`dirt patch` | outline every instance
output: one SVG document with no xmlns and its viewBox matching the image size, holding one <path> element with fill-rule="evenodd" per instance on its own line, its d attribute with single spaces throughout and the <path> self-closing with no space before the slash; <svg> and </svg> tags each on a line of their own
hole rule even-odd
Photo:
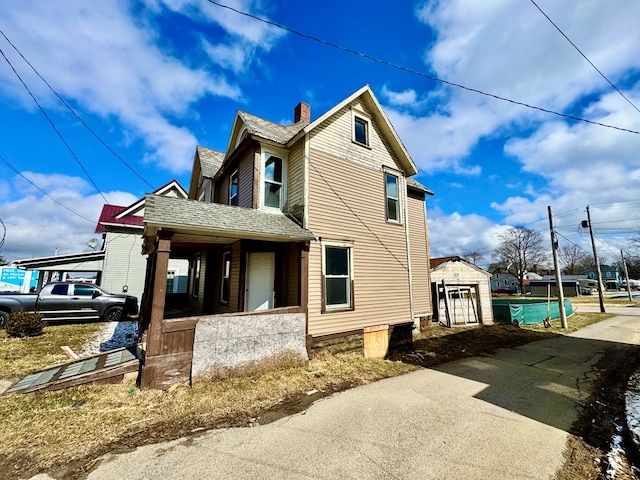
<svg viewBox="0 0 640 480">
<path fill-rule="evenodd" d="M 637 447 L 633 442 L 626 423 L 625 404 L 625 394 L 630 376 L 640 369 L 640 351 L 636 346 L 621 350 L 615 350 L 606 355 L 596 366 L 600 374 L 593 386 L 592 394 L 586 403 L 579 407 L 579 418 L 570 431 L 571 435 L 565 451 L 565 464 L 557 474 L 556 480 L 586 480 L 615 479 L 619 480 L 636 479 L 640 460 Z M 617 446 L 614 441 L 617 436 L 619 441 Z M 611 452 L 619 448 L 612 457 Z"/>
</svg>

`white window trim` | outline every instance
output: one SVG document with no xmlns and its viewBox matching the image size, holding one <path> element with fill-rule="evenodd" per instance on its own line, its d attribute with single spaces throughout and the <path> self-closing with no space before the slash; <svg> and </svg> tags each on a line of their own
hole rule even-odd
<svg viewBox="0 0 640 480">
<path fill-rule="evenodd" d="M 357 109 L 353 108 L 351 109 L 352 117 L 351 124 L 352 138 L 352 142 L 356 144 L 367 148 L 371 148 L 371 133 L 372 129 L 370 116 L 364 112 Z M 355 126 L 356 122 L 356 118 L 362 120 L 366 125 L 365 137 L 366 143 L 362 143 L 356 140 L 356 131 Z"/>
<path fill-rule="evenodd" d="M 354 308 L 354 303 L 352 285 L 355 279 L 354 270 L 354 245 L 352 241 L 329 240 L 321 239 L 321 254 L 322 276 L 322 281 L 323 283 L 322 290 L 324 297 L 322 300 L 325 312 L 350 310 Z M 326 247 L 334 247 L 349 248 L 349 273 L 347 287 L 348 301 L 346 304 L 334 305 L 326 305 L 326 264 Z"/>
<path fill-rule="evenodd" d="M 260 200 L 259 204 L 261 209 L 272 212 L 281 212 L 287 200 L 288 166 L 288 158 L 285 152 L 278 152 L 277 150 L 265 149 L 262 154 L 260 169 L 260 186 L 259 190 Z M 265 171 L 266 161 L 269 156 L 274 156 L 282 159 L 282 183 L 280 199 L 280 204 L 278 208 L 265 205 L 264 201 L 266 177 L 265 176 Z"/>
<path fill-rule="evenodd" d="M 399 171 L 387 167 L 383 167 L 384 196 L 385 218 L 387 223 L 398 224 L 403 225 L 404 201 L 404 197 L 406 190 L 404 175 Z M 398 218 L 397 220 L 389 218 L 389 215 L 387 201 L 388 201 L 386 175 L 391 175 L 397 178 L 398 202 Z"/>
</svg>

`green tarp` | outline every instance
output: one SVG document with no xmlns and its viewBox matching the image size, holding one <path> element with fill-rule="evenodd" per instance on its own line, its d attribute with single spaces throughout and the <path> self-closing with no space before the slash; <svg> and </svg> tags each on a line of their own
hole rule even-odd
<svg viewBox="0 0 640 480">
<path fill-rule="evenodd" d="M 558 300 L 552 300 L 549 304 L 545 301 L 541 302 L 538 300 L 533 301 L 528 299 L 492 299 L 493 306 L 494 320 L 499 323 L 512 324 L 516 321 L 520 324 L 541 324 L 549 316 L 550 320 L 560 318 Z M 573 308 L 570 300 L 564 300 L 565 311 L 567 316 L 573 314 Z"/>
</svg>

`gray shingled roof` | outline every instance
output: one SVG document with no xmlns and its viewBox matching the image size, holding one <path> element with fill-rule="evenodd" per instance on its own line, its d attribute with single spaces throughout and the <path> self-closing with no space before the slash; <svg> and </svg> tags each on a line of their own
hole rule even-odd
<svg viewBox="0 0 640 480">
<path fill-rule="evenodd" d="M 202 176 L 209 178 L 213 178 L 221 167 L 225 157 L 225 153 L 199 146 L 198 145 L 196 148 L 198 156 L 200 159 Z"/>
<path fill-rule="evenodd" d="M 243 111 L 238 111 L 238 114 L 251 134 L 282 144 L 285 144 L 301 130 L 309 124 L 308 122 L 299 122 L 287 125 L 280 125 L 248 113 Z"/>
<path fill-rule="evenodd" d="M 183 232 L 191 230 L 209 234 L 233 238 L 266 239 L 286 241 L 295 241 L 310 240 L 315 238 L 313 233 L 301 227 L 283 214 L 266 212 L 259 210 L 164 196 L 147 195 L 145 199 L 145 208 L 144 221 L 146 225 L 171 230 Z"/>
<path fill-rule="evenodd" d="M 434 192 L 429 189 L 425 186 L 410 177 L 409 177 L 407 178 L 406 179 L 408 188 L 412 188 L 414 189 L 430 195 L 434 195 Z"/>
</svg>

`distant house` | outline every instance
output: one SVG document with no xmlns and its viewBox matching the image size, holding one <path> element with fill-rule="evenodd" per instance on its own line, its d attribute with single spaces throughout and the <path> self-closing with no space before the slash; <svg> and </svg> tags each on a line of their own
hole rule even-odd
<svg viewBox="0 0 640 480">
<path fill-rule="evenodd" d="M 144 220 L 144 251 L 150 255 L 141 326 L 146 349 L 141 374 L 141 386 L 163 388 L 176 381 L 187 381 L 200 374 L 292 351 L 304 357 L 315 349 L 346 340 L 370 356 L 384 355 L 390 338 L 411 337 L 412 329 L 431 316 L 428 248 L 425 197 L 433 192 L 411 178 L 418 170 L 368 85 L 364 87 L 311 122 L 310 106 L 302 102 L 295 108 L 293 124 L 281 125 L 239 110 L 236 115 L 225 153 L 197 147 L 190 184 L 189 199 L 147 196 Z M 189 260 L 190 270 L 188 293 L 179 316 L 167 314 L 162 283 L 169 260 L 177 258 Z"/>
<path fill-rule="evenodd" d="M 493 315 L 491 293 L 491 274 L 479 267 L 457 256 L 448 257 L 434 258 L 430 259 L 431 269 L 432 295 L 433 305 L 433 320 L 447 326 L 493 324 Z"/>
<path fill-rule="evenodd" d="M 128 206 L 104 204 L 95 232 L 101 235 L 101 239 L 95 244 L 101 248 L 92 252 L 27 259 L 15 261 L 14 265 L 21 269 L 39 271 L 38 288 L 49 281 L 88 277 L 92 281 L 113 293 L 127 293 L 141 299 L 144 288 L 147 258 L 141 251 L 142 247 L 143 219 L 145 204 L 145 197 Z M 188 262 L 175 260 L 171 264 L 167 271 L 169 290 L 175 292 L 186 291 L 188 271 Z M 155 190 L 151 195 L 164 196 L 174 198 L 187 198 L 187 192 L 174 180 Z"/>
<path fill-rule="evenodd" d="M 500 263 L 494 263 L 488 266 L 488 271 L 491 275 L 491 290 L 493 291 L 498 289 L 507 288 L 512 292 L 521 292 L 518 279 L 508 271 L 504 264 Z M 525 290 L 530 291 L 529 284 L 532 281 L 538 281 L 543 279 L 544 277 L 534 272 L 525 272 L 524 277 Z"/>
<path fill-rule="evenodd" d="M 622 279 L 616 267 L 608 265 L 600 265 L 601 278 L 604 286 L 606 289 L 617 290 L 619 289 L 622 283 Z M 588 267 L 585 272 L 588 279 L 597 280 L 597 270 L 595 265 L 591 265 L 593 266 Z"/>
</svg>

